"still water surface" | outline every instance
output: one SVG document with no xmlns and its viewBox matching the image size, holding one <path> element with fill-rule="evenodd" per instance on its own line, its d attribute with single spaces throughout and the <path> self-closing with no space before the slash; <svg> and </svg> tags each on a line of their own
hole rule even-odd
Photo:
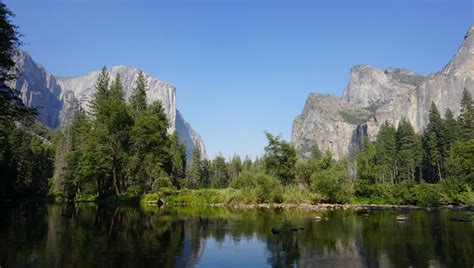
<svg viewBox="0 0 474 268">
<path fill-rule="evenodd" d="M 320 212 L 305 212 L 296 210 L 246 209 L 233 209 L 210 207 L 122 207 L 87 204 L 64 205 L 28 202 L 19 204 L 0 204 L 0 267 L 7 267 L 254 267 L 420 267 L 474 267 L 474 222 L 451 221 L 452 217 L 467 217 L 474 220 L 473 212 L 444 210 L 438 211 L 360 211 L 344 210 Z M 410 218 L 405 222 L 398 222 L 395 217 L 404 213 Z M 273 227 L 284 230 L 276 235 L 270 231 Z M 316 215 L 322 220 L 315 220 Z M 292 227 L 301 228 L 295 231 Z"/>
</svg>

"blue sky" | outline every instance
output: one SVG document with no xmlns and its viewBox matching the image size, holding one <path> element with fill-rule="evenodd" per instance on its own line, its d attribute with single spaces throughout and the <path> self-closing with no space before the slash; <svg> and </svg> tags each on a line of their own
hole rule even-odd
<svg viewBox="0 0 474 268">
<path fill-rule="evenodd" d="M 201 134 L 211 157 L 220 154 L 227 157 L 234 154 L 255 156 L 262 154 L 266 142 L 263 132 L 268 131 L 290 139 L 293 119 L 302 111 L 306 97 L 311 91 L 340 95 L 347 82 L 350 68 L 357 64 L 368 64 L 379 68 L 404 67 L 425 75 L 440 70 L 451 58 L 461 43 L 469 25 L 474 22 L 473 0 L 419 1 L 297 1 L 232 0 L 210 1 L 151 1 L 74 0 L 68 1 L 6 0 L 6 4 L 16 15 L 14 21 L 24 35 L 23 41 L 27 43 L 23 48 L 48 70 L 57 76 L 73 76 L 106 66 L 123 64 L 132 65 L 176 86 L 178 108 L 197 132 Z"/>
</svg>

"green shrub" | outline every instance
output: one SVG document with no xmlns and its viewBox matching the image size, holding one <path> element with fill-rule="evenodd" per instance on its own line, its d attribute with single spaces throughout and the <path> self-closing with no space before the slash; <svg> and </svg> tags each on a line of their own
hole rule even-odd
<svg viewBox="0 0 474 268">
<path fill-rule="evenodd" d="M 319 172 L 312 175 L 312 185 L 313 191 L 320 195 L 320 200 L 324 202 L 335 203 L 348 203 L 352 199 L 353 193 L 353 189 L 352 184 L 349 180 L 347 175 L 347 171 L 345 165 L 338 163 L 327 168 Z"/>
<path fill-rule="evenodd" d="M 299 186 L 299 185 L 292 184 L 285 187 L 284 186 L 283 195 L 283 201 L 284 203 L 295 204 L 308 203 L 312 203 L 312 200 L 310 194 L 307 189 Z"/>
<path fill-rule="evenodd" d="M 423 183 L 415 184 L 412 189 L 414 204 L 418 205 L 422 205 L 426 206 L 431 205 L 439 205 L 441 202 L 441 191 L 439 185 L 435 184 L 429 184 L 422 182 Z"/>
<path fill-rule="evenodd" d="M 354 183 L 354 192 L 357 199 L 357 203 L 383 204 L 400 204 L 401 202 L 397 192 L 398 185 L 389 183 L 370 183 L 364 180 L 359 180 Z"/>
<path fill-rule="evenodd" d="M 442 197 L 441 188 L 436 184 L 429 184 L 424 182 L 418 183 L 411 181 L 406 181 L 398 184 L 394 184 L 394 189 L 391 194 L 394 198 L 392 204 L 415 205 L 421 205 L 425 206 L 432 205 L 438 205 L 442 203 Z"/>
<path fill-rule="evenodd" d="M 242 172 L 231 184 L 232 188 L 241 190 L 239 194 L 243 196 L 233 196 L 232 201 L 242 200 L 246 203 L 281 203 L 283 200 L 283 188 L 279 180 L 274 177 L 261 173 L 256 173 Z"/>
<path fill-rule="evenodd" d="M 450 204 L 473 204 L 473 193 L 470 186 L 465 182 L 454 177 L 448 177 L 440 182 L 440 186 L 443 196 L 443 203 Z"/>
<path fill-rule="evenodd" d="M 153 191 L 157 191 L 162 188 L 167 187 L 173 186 L 172 185 L 169 177 L 165 176 L 161 176 L 157 178 L 156 178 L 152 185 L 152 189 Z"/>
</svg>

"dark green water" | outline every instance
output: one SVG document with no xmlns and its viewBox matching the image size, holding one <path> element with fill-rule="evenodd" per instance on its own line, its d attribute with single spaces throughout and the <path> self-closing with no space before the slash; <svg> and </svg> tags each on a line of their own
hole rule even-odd
<svg viewBox="0 0 474 268">
<path fill-rule="evenodd" d="M 102 206 L 91 204 L 62 205 L 29 202 L 20 204 L 0 204 L 0 267 L 7 267 L 228 267 L 409 267 L 474 267 L 474 222 L 454 222 L 450 218 L 465 216 L 474 219 L 473 212 L 451 211 L 405 211 L 410 219 L 405 222 L 397 222 L 395 217 L 404 211 L 378 211 L 360 212 L 350 211 L 304 212 L 294 210 L 234 209 L 203 207 L 181 207 L 149 208 Z M 270 231 L 272 227 L 300 227 L 305 229 L 295 231 L 284 231 L 275 235 Z M 320 221 L 315 220 L 315 216 L 323 217 Z"/>
</svg>

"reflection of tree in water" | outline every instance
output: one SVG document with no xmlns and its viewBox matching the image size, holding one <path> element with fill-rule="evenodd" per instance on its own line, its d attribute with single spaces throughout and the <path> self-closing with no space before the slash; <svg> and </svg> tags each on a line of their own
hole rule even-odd
<svg viewBox="0 0 474 268">
<path fill-rule="evenodd" d="M 24 260 L 24 263 L 30 263 L 38 259 L 39 254 L 37 249 L 40 245 L 47 232 L 47 223 L 43 220 L 46 210 L 44 204 L 36 202 L 28 201 L 22 203 L 15 207 L 6 204 L 0 203 L 0 266 L 7 267 L 17 267 L 17 260 Z"/>
<path fill-rule="evenodd" d="M 371 259 L 376 259 L 381 260 L 380 256 L 386 256 L 395 266 L 404 267 L 412 266 L 417 267 L 439 266 L 456 267 L 471 267 L 474 263 L 474 243 L 471 242 L 474 235 L 474 229 L 471 223 L 462 223 L 451 221 L 450 217 L 463 212 L 437 211 L 427 213 L 423 211 L 413 211 L 409 213 L 409 222 L 398 222 L 394 220 L 397 213 L 387 211 L 375 214 L 371 217 L 366 219 L 361 229 L 361 233 L 363 241 L 363 247 L 367 252 Z"/>
<path fill-rule="evenodd" d="M 222 245 L 231 241 L 238 246 L 241 240 L 262 241 L 266 244 L 267 263 L 274 267 L 303 266 L 317 266 L 372 267 L 392 265 L 397 266 L 428 266 L 438 264 L 455 267 L 465 267 L 474 263 L 474 246 L 471 240 L 474 234 L 473 224 L 449 221 L 457 212 L 445 211 L 430 213 L 412 210 L 409 222 L 401 223 L 395 221 L 396 212 L 388 211 L 373 213 L 367 218 L 350 211 L 304 212 L 292 210 L 240 209 L 230 209 L 206 207 L 184 207 L 144 208 L 107 206 L 90 204 L 46 205 L 35 202 L 27 202 L 16 206 L 2 206 L 0 224 L 0 265 L 7 267 L 25 266 L 62 267 L 77 266 L 81 267 L 98 266 L 109 267 L 126 266 L 188 267 L 199 263 L 209 238 Z M 269 231 L 273 228 L 300 227 L 305 229 L 296 231 L 284 231 L 275 236 Z M 313 219 L 316 214 L 323 218 L 319 221 Z M 230 262 L 239 261 L 240 256 Z"/>
</svg>

